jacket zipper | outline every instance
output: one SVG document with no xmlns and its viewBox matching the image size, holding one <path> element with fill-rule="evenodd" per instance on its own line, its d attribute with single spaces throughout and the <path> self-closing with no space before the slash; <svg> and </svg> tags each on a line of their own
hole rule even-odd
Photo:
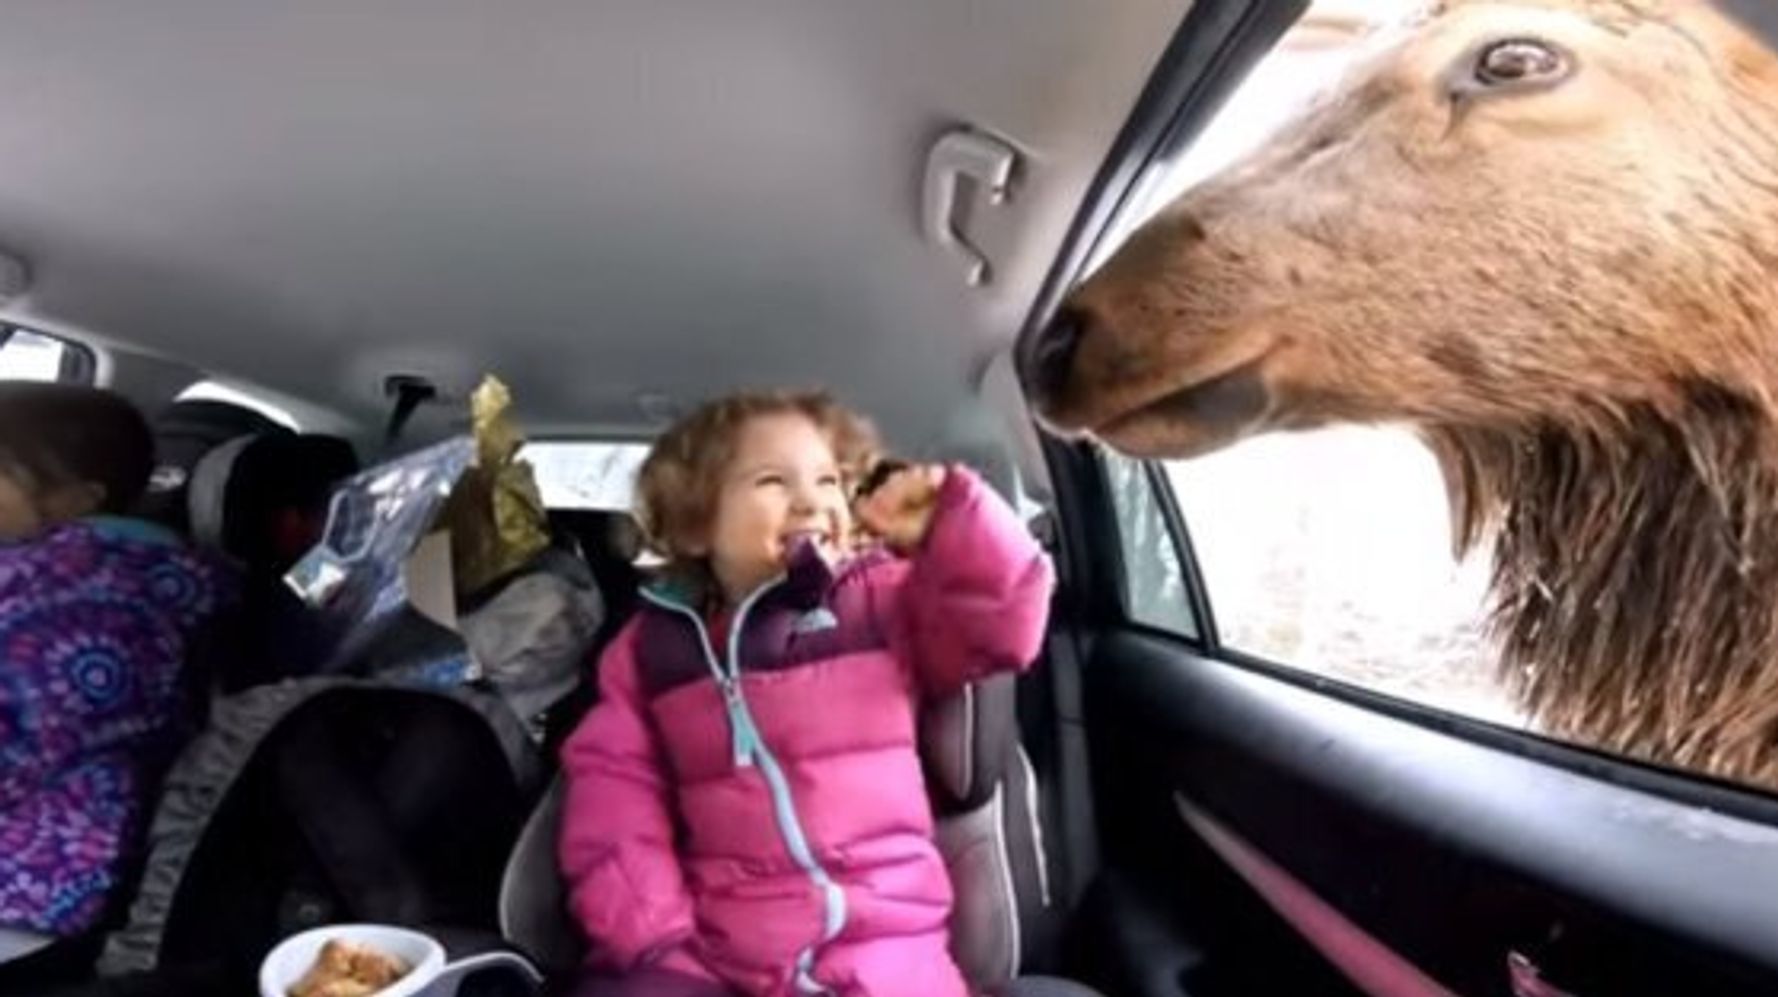
<svg viewBox="0 0 1778 997">
<path fill-rule="evenodd" d="M 752 591 L 738 606 L 728 632 L 726 665 L 718 658 L 702 618 L 689 607 L 645 589 L 642 594 L 650 603 L 691 620 L 708 666 L 718 686 L 731 729 L 733 760 L 736 767 L 757 767 L 771 794 L 775 819 L 788 853 L 823 895 L 824 918 L 822 935 L 798 954 L 796 986 L 804 994 L 828 994 L 830 990 L 813 979 L 812 970 L 817 949 L 839 935 L 847 920 L 845 894 L 816 859 L 795 807 L 787 777 L 765 743 L 752 716 L 740 682 L 740 641 L 747 617 L 759 600 L 786 580 L 782 574 Z"/>
</svg>

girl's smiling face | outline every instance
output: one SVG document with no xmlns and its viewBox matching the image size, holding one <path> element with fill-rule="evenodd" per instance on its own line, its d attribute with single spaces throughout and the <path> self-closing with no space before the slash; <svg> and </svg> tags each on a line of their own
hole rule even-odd
<svg viewBox="0 0 1778 997">
<path fill-rule="evenodd" d="M 853 525 L 841 471 L 829 439 L 813 421 L 797 413 L 755 416 L 742 427 L 734 455 L 722 479 L 713 518 L 705 543 L 712 570 L 727 600 L 733 604 L 784 571 L 787 560 L 802 542 L 809 542 L 831 563 L 844 553 Z"/>
</svg>

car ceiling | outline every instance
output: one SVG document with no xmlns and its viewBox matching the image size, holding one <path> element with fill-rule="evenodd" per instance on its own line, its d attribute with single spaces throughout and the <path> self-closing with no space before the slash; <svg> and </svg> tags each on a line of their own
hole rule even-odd
<svg viewBox="0 0 1778 997">
<path fill-rule="evenodd" d="M 0 242 L 29 263 L 33 286 L 6 317 L 138 348 L 369 419 L 385 412 L 384 376 L 418 372 L 456 393 L 487 369 L 508 379 L 533 427 L 590 433 L 642 428 L 665 407 L 744 384 L 828 384 L 875 413 L 901 438 L 937 436 L 987 358 L 1012 343 L 1094 177 L 1190 0 L 812 0 L 497 2 L 390 0 L 86 2 L 14 0 L 0 49 Z M 1021 152 L 1011 203 L 967 209 L 961 223 L 992 261 L 992 282 L 969 289 L 955 260 L 922 239 L 919 205 L 927 149 L 957 125 L 999 135 Z"/>
</svg>

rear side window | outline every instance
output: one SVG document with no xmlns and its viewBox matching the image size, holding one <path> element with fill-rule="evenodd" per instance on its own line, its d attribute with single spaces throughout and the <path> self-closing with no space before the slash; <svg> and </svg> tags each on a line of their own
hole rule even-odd
<svg viewBox="0 0 1778 997">
<path fill-rule="evenodd" d="M 627 511 L 632 508 L 637 473 L 648 451 L 647 444 L 615 441 L 537 441 L 526 444 L 520 456 L 532 465 L 541 496 L 547 508 L 562 510 Z"/>
<path fill-rule="evenodd" d="M 69 340 L 16 326 L 0 325 L 0 380 L 18 380 L 83 384 L 91 384 L 97 367 L 91 349 Z"/>
</svg>

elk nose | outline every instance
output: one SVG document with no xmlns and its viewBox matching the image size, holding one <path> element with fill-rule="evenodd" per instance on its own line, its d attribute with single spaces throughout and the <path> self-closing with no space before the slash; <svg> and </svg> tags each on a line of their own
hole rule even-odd
<svg viewBox="0 0 1778 997">
<path fill-rule="evenodd" d="M 1022 376 L 1027 391 L 1040 406 L 1060 396 L 1065 390 L 1087 323 L 1086 316 L 1073 309 L 1064 307 L 1034 337 L 1023 357 Z"/>
</svg>

